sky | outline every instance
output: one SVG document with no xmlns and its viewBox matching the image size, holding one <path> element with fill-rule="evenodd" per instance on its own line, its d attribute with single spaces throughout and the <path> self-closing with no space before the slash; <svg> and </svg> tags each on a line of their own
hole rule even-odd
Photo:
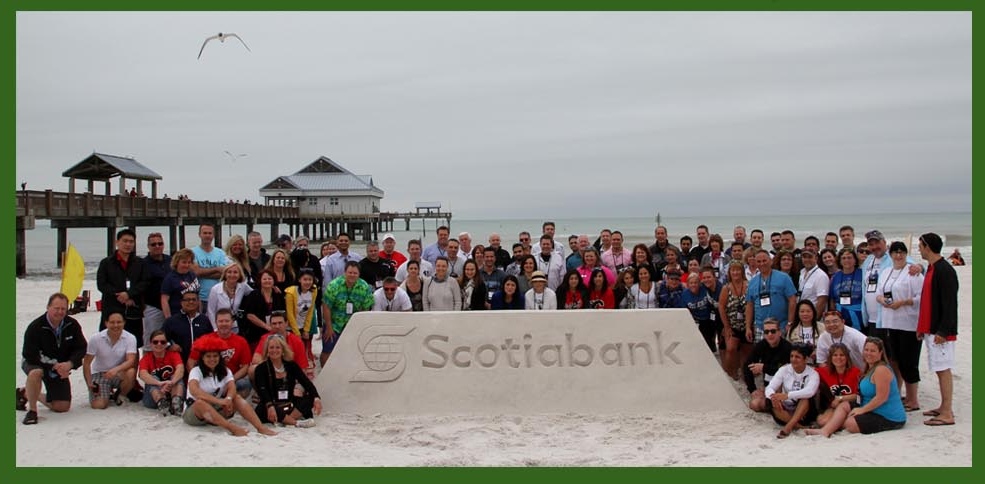
<svg viewBox="0 0 985 484">
<path fill-rule="evenodd" d="M 68 179 L 59 175 L 94 151 L 134 158 L 163 176 L 159 193 L 186 194 L 195 200 L 259 199 L 258 189 L 278 176 L 292 174 L 322 155 L 355 173 L 370 175 L 385 194 L 382 211 L 410 211 L 418 201 L 439 201 L 459 219 L 653 216 L 657 211 L 672 216 L 971 211 L 972 27 L 971 12 L 709 12 L 401 12 L 18 12 L 17 17 L 16 178 L 33 189 L 67 190 Z M 232 39 L 210 42 L 197 60 L 204 39 L 219 32 L 236 32 L 251 49 Z M 231 161 L 224 151 L 248 155 Z"/>
</svg>

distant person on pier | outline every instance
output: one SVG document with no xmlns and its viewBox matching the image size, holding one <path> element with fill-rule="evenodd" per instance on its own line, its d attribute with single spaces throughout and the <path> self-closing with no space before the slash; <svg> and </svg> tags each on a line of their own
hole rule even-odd
<svg viewBox="0 0 985 484">
<path fill-rule="evenodd" d="M 332 280 L 344 275 L 346 264 L 351 261 L 357 263 L 364 257 L 354 251 L 349 251 L 351 238 L 348 233 L 342 232 L 337 237 L 337 242 L 338 252 L 320 260 L 324 277 L 322 287 L 327 287 Z"/>
<path fill-rule="evenodd" d="M 137 192 L 135 187 L 132 187 L 129 193 L 129 196 L 134 198 L 137 197 Z"/>
<path fill-rule="evenodd" d="M 148 236 L 148 254 L 143 259 L 148 278 L 143 319 L 143 340 L 137 342 L 150 350 L 149 336 L 153 331 L 162 328 L 165 318 L 162 307 L 160 295 L 163 281 L 171 270 L 171 256 L 164 251 L 164 242 L 162 234 L 156 231 Z"/>
<path fill-rule="evenodd" d="M 251 276 L 248 281 L 252 288 L 256 289 L 258 285 L 257 277 L 269 261 L 270 257 L 263 247 L 263 235 L 256 231 L 248 233 L 247 238 L 248 251 L 247 255 L 250 267 L 250 272 Z"/>
<path fill-rule="evenodd" d="M 218 283 L 223 269 L 229 262 L 224 251 L 213 246 L 215 231 L 213 224 L 202 224 L 199 228 L 200 245 L 193 247 L 192 250 L 195 255 L 195 262 L 194 271 L 199 280 L 200 285 L 199 296 L 204 308 L 207 303 L 211 289 Z"/>
<path fill-rule="evenodd" d="M 436 242 L 424 248 L 422 255 L 422 259 L 426 260 L 433 265 L 439 256 L 443 256 L 447 257 L 447 247 L 451 230 L 446 226 L 441 226 L 436 229 L 437 238 Z"/>
<path fill-rule="evenodd" d="M 323 280 L 322 268 L 319 259 L 321 257 L 316 257 L 309 251 L 309 239 L 303 235 L 295 239 L 294 250 L 290 252 L 290 259 L 291 265 L 299 274 L 302 269 L 310 269 L 315 278 L 314 281 L 316 283 Z"/>
<path fill-rule="evenodd" d="M 117 233 L 117 249 L 113 255 L 105 258 L 100 262 L 96 276 L 98 289 L 102 294 L 102 311 L 99 329 L 106 329 L 105 322 L 111 313 L 119 313 L 124 316 L 126 330 L 136 337 L 138 341 L 143 342 L 143 325 L 144 299 L 150 280 L 142 259 L 135 255 L 135 233 L 129 229 L 123 229 Z"/>
<path fill-rule="evenodd" d="M 382 243 L 383 247 L 379 254 L 381 258 L 391 261 L 395 270 L 401 266 L 408 258 L 400 252 L 395 250 L 396 240 L 392 233 L 388 233 L 383 236 Z"/>
</svg>

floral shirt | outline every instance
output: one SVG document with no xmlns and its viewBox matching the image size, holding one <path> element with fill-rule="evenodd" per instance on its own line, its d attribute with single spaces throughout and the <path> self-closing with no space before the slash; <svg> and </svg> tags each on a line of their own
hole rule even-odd
<svg viewBox="0 0 985 484">
<path fill-rule="evenodd" d="M 371 310 L 374 302 L 373 291 L 370 285 L 360 278 L 356 282 L 350 290 L 346 285 L 344 276 L 339 276 L 328 284 L 323 294 L 323 301 L 328 307 L 331 313 L 331 322 L 333 330 L 336 334 L 340 333 L 355 312 Z M 348 306 L 351 302 L 351 312 Z"/>
</svg>

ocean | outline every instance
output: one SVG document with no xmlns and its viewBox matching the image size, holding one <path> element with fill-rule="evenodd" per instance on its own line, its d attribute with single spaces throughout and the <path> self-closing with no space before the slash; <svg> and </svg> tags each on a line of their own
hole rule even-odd
<svg viewBox="0 0 985 484">
<path fill-rule="evenodd" d="M 712 233 L 719 233 L 727 242 L 731 239 L 734 226 L 743 224 L 749 233 L 754 228 L 763 229 L 768 240 L 770 232 L 791 229 L 796 235 L 798 248 L 806 237 L 813 234 L 822 240 L 827 231 L 837 231 L 843 224 L 855 227 L 856 242 L 861 242 L 865 232 L 874 228 L 882 230 L 888 241 L 914 239 L 924 232 L 936 232 L 945 239 L 945 256 L 955 247 L 960 250 L 966 262 L 970 265 L 972 256 L 972 213 L 962 213 L 874 214 L 831 215 L 734 216 L 661 217 L 661 224 L 667 227 L 670 240 L 676 244 L 680 237 L 686 234 L 693 238 L 698 224 L 706 224 Z M 556 239 L 565 243 L 568 234 L 588 234 L 593 242 L 602 229 L 620 230 L 624 235 L 625 245 L 630 247 L 637 243 L 653 244 L 656 217 L 614 217 L 610 218 L 553 218 L 556 225 Z M 451 219 L 452 237 L 465 230 L 472 235 L 473 244 L 484 243 L 491 232 L 499 233 L 507 250 L 517 240 L 519 232 L 525 230 L 538 237 L 543 219 L 506 219 L 486 220 Z M 52 277 L 60 274 L 56 264 L 56 231 L 50 228 L 47 220 L 37 220 L 36 229 L 25 231 L 27 268 L 29 277 Z M 88 271 L 94 272 L 100 259 L 106 256 L 106 232 L 103 228 L 68 229 L 68 239 L 82 255 Z M 436 220 L 411 221 L 411 230 L 405 232 L 403 220 L 394 222 L 394 234 L 398 241 L 398 250 L 405 252 L 407 239 L 421 238 L 426 245 L 435 241 Z M 162 232 L 168 245 L 168 227 L 137 227 L 137 253 L 146 254 L 146 234 L 153 232 Z M 224 242 L 232 234 L 246 235 L 246 226 L 222 226 Z M 197 226 L 187 226 L 186 241 L 190 244 L 197 244 Z M 268 225 L 260 225 L 255 228 L 263 234 L 267 244 L 270 231 Z M 289 227 L 282 225 L 279 233 L 287 233 Z M 919 254 L 911 246 L 911 254 Z"/>
</svg>

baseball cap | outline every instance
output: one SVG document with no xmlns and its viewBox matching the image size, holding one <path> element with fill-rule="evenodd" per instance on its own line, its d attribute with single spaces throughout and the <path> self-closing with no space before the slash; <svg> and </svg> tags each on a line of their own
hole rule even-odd
<svg viewBox="0 0 985 484">
<path fill-rule="evenodd" d="M 387 233 L 383 235 L 382 241 L 391 240 L 397 241 L 392 233 Z"/>
<path fill-rule="evenodd" d="M 872 240 L 874 239 L 884 241 L 886 240 L 881 231 L 877 230 L 871 230 L 865 234 L 866 241 Z"/>
</svg>

